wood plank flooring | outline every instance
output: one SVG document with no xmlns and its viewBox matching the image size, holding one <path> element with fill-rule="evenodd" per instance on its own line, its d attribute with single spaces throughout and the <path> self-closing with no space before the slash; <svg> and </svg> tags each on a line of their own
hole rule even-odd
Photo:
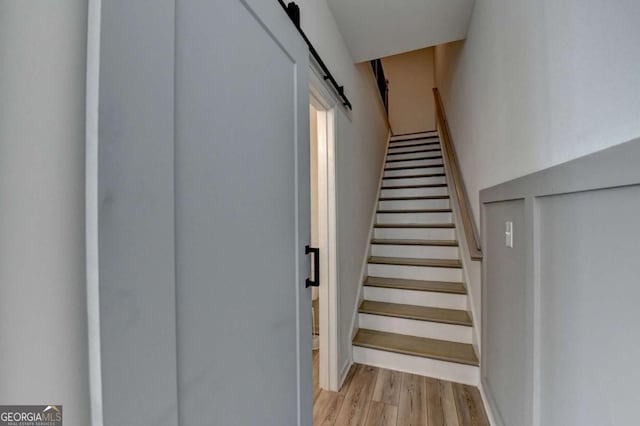
<svg viewBox="0 0 640 426">
<path fill-rule="evenodd" d="M 478 389 L 472 386 L 438 380 L 415 375 L 357 364 L 353 365 L 340 392 L 333 392 L 322 390 L 318 387 L 318 352 L 314 350 L 314 426 L 353 426 L 357 425 L 368 426 L 490 426 L 486 415 Z"/>
</svg>

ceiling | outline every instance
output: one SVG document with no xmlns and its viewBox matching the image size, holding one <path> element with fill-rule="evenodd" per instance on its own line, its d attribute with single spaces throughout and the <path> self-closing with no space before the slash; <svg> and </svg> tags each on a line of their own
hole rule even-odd
<svg viewBox="0 0 640 426">
<path fill-rule="evenodd" d="M 327 0 L 337 22 L 338 26 L 355 62 L 361 62 L 436 45 L 465 38 L 473 6 L 473 0 Z"/>
</svg>

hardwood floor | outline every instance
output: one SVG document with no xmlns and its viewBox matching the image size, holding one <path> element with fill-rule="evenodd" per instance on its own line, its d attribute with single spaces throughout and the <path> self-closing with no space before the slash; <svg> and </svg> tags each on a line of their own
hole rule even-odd
<svg viewBox="0 0 640 426">
<path fill-rule="evenodd" d="M 357 364 L 353 365 L 340 392 L 333 392 L 321 390 L 318 385 L 318 351 L 313 351 L 314 379 L 314 426 L 345 426 L 349 425 L 376 426 L 490 426 L 486 415 L 478 389 L 474 387 L 395 371 Z"/>
</svg>

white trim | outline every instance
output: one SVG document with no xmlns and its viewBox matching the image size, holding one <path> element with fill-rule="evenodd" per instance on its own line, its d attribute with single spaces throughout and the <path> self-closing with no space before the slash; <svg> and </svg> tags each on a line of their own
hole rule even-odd
<svg viewBox="0 0 640 426">
<path fill-rule="evenodd" d="M 337 101 L 326 88 L 312 65 L 310 71 L 310 102 L 318 111 L 318 181 L 318 244 L 320 248 L 321 279 L 325 277 L 319 288 L 319 326 L 320 330 L 319 365 L 319 384 L 321 388 L 337 392 L 340 385 L 338 358 L 339 335 L 338 331 L 339 317 L 339 309 L 337 249 L 337 209 L 336 176 Z"/>
<path fill-rule="evenodd" d="M 100 50 L 101 18 L 101 0 L 89 0 L 88 7 L 86 93 L 86 105 L 85 116 L 86 120 L 85 183 L 86 268 L 87 292 L 88 348 L 91 426 L 100 426 L 104 424 L 103 413 L 102 392 L 101 355 L 100 322 L 99 280 L 98 209 L 98 133 Z"/>
<path fill-rule="evenodd" d="M 484 385 L 484 380 L 481 379 L 478 385 L 478 387 L 488 419 L 491 426 L 497 426 L 500 424 L 496 422 L 492 407 L 489 401 L 488 396 L 485 392 Z"/>
<path fill-rule="evenodd" d="M 353 364 L 353 362 L 352 357 L 348 357 L 346 361 L 341 370 L 340 377 L 340 382 L 339 380 L 340 385 L 338 389 L 338 391 L 339 391 L 344 383 L 351 368 Z"/>
<path fill-rule="evenodd" d="M 468 250 L 466 243 L 466 239 L 460 240 L 461 236 L 464 232 L 458 224 L 462 224 L 459 210 L 454 210 L 454 218 L 456 225 L 456 233 L 458 238 L 460 251 L 460 259 L 463 266 L 463 281 L 467 290 L 467 310 L 471 315 L 473 323 L 473 340 L 472 344 L 479 359 L 482 357 L 482 342 L 481 337 L 482 325 L 481 321 L 482 319 L 481 314 L 477 312 L 474 301 L 473 290 L 471 287 L 474 283 L 481 283 L 480 276 L 482 272 L 477 262 L 471 259 Z M 453 202 L 457 207 L 457 202 Z"/>
<path fill-rule="evenodd" d="M 453 220 L 456 225 L 455 232 L 459 244 L 460 254 L 460 259 L 463 266 L 462 271 L 463 277 L 463 281 L 467 290 L 467 309 L 471 314 L 473 322 L 473 340 L 472 344 L 479 359 L 482 357 L 482 313 L 477 311 L 475 302 L 480 303 L 480 310 L 482 310 L 481 300 L 476 301 L 474 296 L 473 285 L 480 285 L 482 290 L 482 273 L 481 262 L 475 261 L 470 257 L 467 242 L 467 237 L 462 226 L 462 219 L 457 198 L 452 194 L 455 194 L 451 177 L 452 174 L 446 161 L 443 161 L 446 175 L 447 190 L 449 195 L 450 207 L 453 212 Z M 444 158 L 444 147 L 440 139 L 440 151 Z M 440 138 L 439 125 L 436 135 Z"/>
<path fill-rule="evenodd" d="M 320 104 L 324 106 L 317 107 L 321 110 L 333 109 L 336 111 L 340 109 L 351 122 L 353 117 L 352 110 L 343 105 L 343 100 L 338 95 L 332 86 L 327 83 L 324 77 L 325 74 L 312 56 L 311 55 L 309 60 L 310 78 L 310 86 L 312 90 L 311 94 L 320 95 Z"/>
<path fill-rule="evenodd" d="M 542 359 L 541 351 L 542 349 L 541 323 L 542 319 L 541 302 L 541 281 L 540 272 L 542 269 L 540 263 L 541 253 L 540 234 L 533 231 L 540 228 L 540 207 L 536 198 L 525 199 L 527 215 L 531 214 L 531 219 L 526 221 L 532 228 L 529 235 L 532 235 L 532 246 L 530 274 L 532 275 L 529 279 L 533 284 L 533 323 L 531 327 L 533 331 L 533 345 L 532 350 L 533 354 L 532 365 L 532 426 L 542 426 L 541 415 L 541 401 L 542 397 L 541 393 L 542 387 L 541 383 Z M 531 206 L 527 206 L 530 202 Z"/>
<path fill-rule="evenodd" d="M 360 280 L 355 305 L 353 309 L 351 324 L 351 338 L 349 343 L 350 345 L 357 332 L 358 328 L 358 309 L 363 297 L 363 282 L 368 273 L 368 260 L 370 256 L 371 248 L 371 243 L 374 233 L 374 226 L 376 219 L 380 195 L 384 176 L 384 172 L 389 146 L 389 141 L 392 135 L 390 130 L 389 130 L 384 154 L 382 158 L 382 162 L 380 169 L 379 179 L 375 202 L 373 203 L 370 221 L 368 238 L 360 273 Z M 350 352 L 353 357 L 353 349 L 351 348 Z"/>
</svg>

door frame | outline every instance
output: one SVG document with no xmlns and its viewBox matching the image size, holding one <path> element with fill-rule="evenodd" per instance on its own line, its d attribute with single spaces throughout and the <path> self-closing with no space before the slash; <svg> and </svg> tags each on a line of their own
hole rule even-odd
<svg viewBox="0 0 640 426">
<path fill-rule="evenodd" d="M 321 388 L 333 391 L 339 391 L 338 343 L 339 299 L 338 291 L 337 214 L 336 166 L 337 117 L 339 102 L 326 86 L 321 74 L 311 61 L 309 73 L 310 103 L 318 112 L 318 181 L 318 243 L 320 251 L 321 278 L 321 284 L 319 288 L 319 329 L 323 330 L 319 337 L 319 384 Z"/>
</svg>

